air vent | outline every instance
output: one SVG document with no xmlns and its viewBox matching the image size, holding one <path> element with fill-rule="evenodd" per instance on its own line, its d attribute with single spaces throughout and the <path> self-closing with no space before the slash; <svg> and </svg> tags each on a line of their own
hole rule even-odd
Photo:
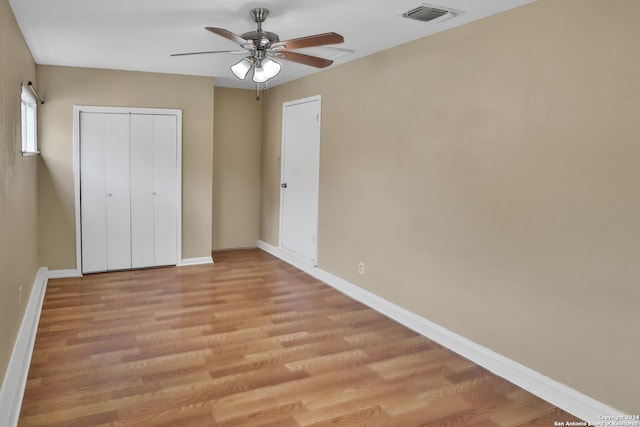
<svg viewBox="0 0 640 427">
<path fill-rule="evenodd" d="M 441 8 L 427 5 L 422 5 L 406 12 L 401 16 L 408 18 L 420 21 L 427 22 L 436 20 L 440 21 L 452 18 L 462 13 L 462 12 L 451 10 Z"/>
</svg>

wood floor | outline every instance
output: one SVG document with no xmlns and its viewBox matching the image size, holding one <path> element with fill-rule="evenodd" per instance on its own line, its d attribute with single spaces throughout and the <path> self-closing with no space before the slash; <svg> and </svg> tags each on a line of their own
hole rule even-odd
<svg viewBox="0 0 640 427">
<path fill-rule="evenodd" d="M 269 426 L 277 427 L 312 426 L 553 426 L 555 421 L 579 421 L 569 415 L 312 278 L 258 249 L 214 253 L 216 265 L 155 269 L 91 275 L 82 278 L 49 280 L 19 424 L 23 426 Z"/>
</svg>

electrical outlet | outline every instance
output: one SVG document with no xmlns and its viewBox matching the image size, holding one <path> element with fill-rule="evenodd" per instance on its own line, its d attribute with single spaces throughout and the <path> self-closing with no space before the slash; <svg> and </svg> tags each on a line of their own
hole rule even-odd
<svg viewBox="0 0 640 427">
<path fill-rule="evenodd" d="M 358 262 L 357 267 L 357 273 L 361 275 L 364 275 L 365 273 L 365 263 L 363 262 Z"/>
<path fill-rule="evenodd" d="M 19 304 L 22 304 L 23 296 L 23 287 L 21 286 L 19 286 Z"/>
</svg>

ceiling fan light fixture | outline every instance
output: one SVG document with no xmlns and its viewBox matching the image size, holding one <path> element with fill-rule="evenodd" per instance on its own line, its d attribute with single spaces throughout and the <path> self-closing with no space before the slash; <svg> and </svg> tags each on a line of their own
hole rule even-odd
<svg viewBox="0 0 640 427">
<path fill-rule="evenodd" d="M 250 13 L 257 26 L 256 30 L 243 33 L 239 35 L 223 28 L 213 27 L 205 27 L 206 30 L 237 44 L 243 48 L 244 52 L 226 51 L 203 51 L 174 54 L 170 56 L 178 56 L 217 53 L 244 53 L 249 55 L 229 67 L 232 72 L 239 80 L 245 80 L 249 72 L 253 69 L 252 79 L 255 84 L 259 100 L 260 83 L 265 83 L 279 74 L 282 68 L 281 64 L 273 59 L 274 57 L 318 68 L 326 68 L 332 64 L 334 60 L 297 52 L 293 50 L 343 43 L 345 38 L 339 34 L 332 32 L 312 35 L 281 41 L 278 34 L 262 30 L 262 24 L 269 14 L 269 10 L 265 8 L 253 8 Z"/>
<path fill-rule="evenodd" d="M 243 59 L 237 63 L 231 66 L 231 70 L 236 77 L 242 80 L 244 80 L 247 74 L 253 66 L 253 61 L 248 57 Z"/>
<path fill-rule="evenodd" d="M 281 69 L 281 64 L 276 61 L 268 57 L 261 60 L 259 64 L 257 64 L 254 70 L 253 79 L 254 82 L 259 83 L 265 82 L 270 79 L 278 75 Z"/>
</svg>

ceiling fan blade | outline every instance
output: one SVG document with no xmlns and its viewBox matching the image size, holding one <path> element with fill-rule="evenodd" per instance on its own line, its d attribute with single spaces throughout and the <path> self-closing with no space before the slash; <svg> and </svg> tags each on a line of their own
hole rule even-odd
<svg viewBox="0 0 640 427">
<path fill-rule="evenodd" d="M 324 68 L 330 66 L 334 61 L 314 56 L 299 53 L 295 52 L 285 51 L 279 51 L 274 54 L 276 57 L 291 61 L 300 63 L 318 68 Z"/>
<path fill-rule="evenodd" d="M 325 33 L 277 42 L 272 44 L 270 48 L 280 48 L 284 50 L 289 50 L 333 44 L 344 43 L 344 37 L 334 32 L 328 32 L 330 33 Z"/>
<path fill-rule="evenodd" d="M 183 56 L 194 55 L 206 54 L 225 53 L 229 53 L 233 54 L 238 53 L 247 53 L 247 51 L 238 51 L 226 50 L 220 51 L 204 51 L 196 52 L 180 53 L 170 54 L 171 57 Z"/>
<path fill-rule="evenodd" d="M 205 29 L 216 34 L 228 39 L 234 42 L 243 47 L 247 46 L 247 43 L 251 43 L 251 42 L 228 30 L 222 28 L 210 27 L 205 27 Z"/>
</svg>

